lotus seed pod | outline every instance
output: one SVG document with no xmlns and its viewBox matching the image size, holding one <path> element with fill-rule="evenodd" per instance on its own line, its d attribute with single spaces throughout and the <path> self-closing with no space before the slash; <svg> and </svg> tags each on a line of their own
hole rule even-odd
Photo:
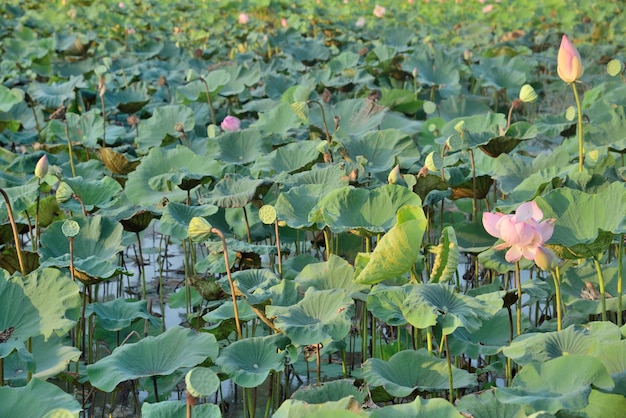
<svg viewBox="0 0 626 418">
<path fill-rule="evenodd" d="M 522 102 L 529 103 L 534 102 L 537 98 L 537 94 L 532 86 L 528 84 L 524 84 L 520 89 L 519 98 Z"/>
</svg>

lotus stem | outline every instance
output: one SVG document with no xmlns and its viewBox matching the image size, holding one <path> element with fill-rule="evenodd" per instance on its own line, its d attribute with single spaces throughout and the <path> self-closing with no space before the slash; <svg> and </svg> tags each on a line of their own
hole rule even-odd
<svg viewBox="0 0 626 418">
<path fill-rule="evenodd" d="M 17 256 L 21 274 L 25 277 L 26 273 L 23 257 L 20 246 L 19 236 L 16 223 L 14 218 L 10 200 L 7 194 L 4 189 L 0 188 L 0 192 L 4 199 L 7 206 L 7 211 L 13 234 Z"/>
<path fill-rule="evenodd" d="M 275 225 L 276 245 L 277 249 L 278 263 L 279 276 L 282 280 L 282 259 L 281 244 L 280 240 L 279 231 L 278 219 L 276 219 L 274 223 Z"/>
<path fill-rule="evenodd" d="M 159 401 L 158 389 L 157 384 L 156 375 L 153 375 L 152 378 L 154 391 L 155 395 L 155 400 L 157 404 Z"/>
<path fill-rule="evenodd" d="M 322 347 L 322 343 L 320 343 L 316 345 L 316 357 L 317 377 L 317 386 L 321 386 L 321 356 L 320 352 Z"/>
<path fill-rule="evenodd" d="M 582 111 L 581 104 L 575 81 L 572 84 L 573 91 L 577 108 L 577 128 L 578 138 L 579 158 L 579 162 L 578 166 L 579 168 L 579 172 L 582 172 L 584 160 L 583 156 L 584 152 L 583 145 L 583 124 Z"/>
<path fill-rule="evenodd" d="M 75 281 L 74 265 L 73 260 L 74 251 L 73 244 L 74 240 L 73 237 L 68 237 L 70 258 L 69 263 L 70 274 L 73 282 Z"/>
<path fill-rule="evenodd" d="M 137 260 L 140 271 L 141 278 L 142 282 L 142 296 L 144 301 L 146 298 L 146 281 L 144 261 L 140 236 L 140 232 L 136 232 L 136 236 L 138 245 L 138 258 Z"/>
<path fill-rule="evenodd" d="M 246 228 L 247 239 L 248 243 L 251 243 L 252 242 L 251 238 L 251 234 L 249 221 L 247 211 L 245 207 L 245 206 L 242 207 L 243 211 Z"/>
<path fill-rule="evenodd" d="M 605 290 L 603 273 L 599 261 L 598 256 L 593 257 L 598 277 L 599 284 L 599 288 L 601 299 L 601 315 L 602 321 L 607 321 L 606 310 L 606 297 Z"/>
<path fill-rule="evenodd" d="M 217 125 L 216 117 L 215 113 L 210 96 L 209 88 L 208 84 L 204 78 L 200 77 L 199 76 L 199 80 L 204 84 L 205 88 L 206 95 L 211 117 L 211 120 L 213 125 Z"/>
<path fill-rule="evenodd" d="M 233 305 L 234 314 L 235 318 L 238 340 L 242 340 L 242 333 L 241 326 L 239 318 L 236 295 L 235 288 L 230 269 L 230 265 L 229 261 L 228 256 L 227 246 L 225 238 L 222 232 L 218 229 L 213 227 L 210 231 L 214 234 L 219 236 L 221 240 L 223 248 L 224 254 L 224 258 L 227 276 L 229 283 Z"/>
<path fill-rule="evenodd" d="M 552 276 L 554 281 L 556 292 L 556 296 L 555 294 L 556 299 L 557 321 L 557 331 L 562 331 L 562 313 L 561 304 L 560 281 L 560 273 L 558 265 L 554 270 L 551 271 Z"/>
<path fill-rule="evenodd" d="M 432 331 L 430 327 L 429 326 L 426 330 L 427 342 L 427 349 L 430 355 L 431 353 L 431 356 L 433 352 L 432 335 Z"/>
<path fill-rule="evenodd" d="M 64 120 L 65 129 L 66 137 L 68 145 L 68 150 L 70 165 L 73 178 L 74 177 L 76 177 L 76 173 L 74 164 L 73 159 L 73 155 L 72 146 L 69 133 L 69 129 L 68 124 L 66 120 Z"/>
<path fill-rule="evenodd" d="M 307 101 L 307 105 L 309 105 L 313 103 L 317 104 L 320 107 L 321 111 L 323 125 L 326 138 L 328 145 L 328 149 L 330 160 L 329 162 L 332 163 L 333 162 L 333 158 L 331 149 L 332 143 L 332 137 L 330 136 L 325 116 L 325 111 L 323 106 L 319 101 L 315 100 L 311 100 Z"/>
<path fill-rule="evenodd" d="M 622 325 L 622 312 L 623 308 L 622 301 L 622 292 L 623 272 L 622 268 L 623 262 L 623 250 L 624 234 L 619 234 L 618 255 L 618 278 L 617 285 L 618 303 L 617 320 L 617 324 L 620 328 Z"/>
<path fill-rule="evenodd" d="M 521 314 L 522 302 L 522 295 L 521 278 L 519 261 L 517 261 L 515 267 L 515 280 L 517 288 L 516 314 L 516 318 L 517 334 L 520 337 L 521 333 L 522 324 L 521 326 L 521 320 L 522 312 Z"/>
<path fill-rule="evenodd" d="M 451 357 L 448 342 L 447 334 L 446 333 L 443 337 L 445 345 L 447 362 L 448 369 L 449 389 L 449 399 L 450 403 L 454 404 L 454 392 L 453 375 L 452 370 Z"/>
<path fill-rule="evenodd" d="M 476 171 L 473 148 L 469 148 L 469 152 L 472 171 L 472 180 L 473 196 L 472 200 L 473 218 L 473 222 L 476 223 L 478 218 L 477 211 L 477 196 Z"/>
</svg>

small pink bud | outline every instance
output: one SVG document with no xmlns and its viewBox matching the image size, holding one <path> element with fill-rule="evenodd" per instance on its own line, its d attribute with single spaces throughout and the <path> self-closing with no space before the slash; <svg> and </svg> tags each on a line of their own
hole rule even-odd
<svg viewBox="0 0 626 418">
<path fill-rule="evenodd" d="M 376 5 L 373 11 L 373 14 L 375 17 L 382 18 L 384 17 L 386 12 L 386 8 L 382 6 L 378 5 Z"/>
<path fill-rule="evenodd" d="M 41 179 L 42 178 L 47 175 L 49 167 L 48 159 L 46 155 L 43 155 L 38 161 L 35 168 L 34 172 L 35 176 Z"/>
<path fill-rule="evenodd" d="M 232 132 L 241 130 L 240 129 L 240 120 L 236 117 L 228 115 L 222 122 L 220 126 L 224 131 L 228 131 Z"/>
<path fill-rule="evenodd" d="M 247 24 L 249 21 L 249 16 L 245 13 L 240 13 L 238 17 L 238 22 L 241 24 Z"/>
</svg>

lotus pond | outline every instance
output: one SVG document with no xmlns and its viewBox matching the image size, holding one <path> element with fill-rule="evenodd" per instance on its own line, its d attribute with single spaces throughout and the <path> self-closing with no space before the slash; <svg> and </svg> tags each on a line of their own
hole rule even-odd
<svg viewBox="0 0 626 418">
<path fill-rule="evenodd" d="M 559 0 L 443 1 L 173 1 L 7 0 L 0 5 L 0 222 L 0 417 L 142 416 L 147 417 L 620 417 L 626 409 L 626 331 L 622 294 L 626 221 L 626 81 L 624 68 L 626 19 L 619 0 L 582 1 L 574 8 Z"/>
</svg>

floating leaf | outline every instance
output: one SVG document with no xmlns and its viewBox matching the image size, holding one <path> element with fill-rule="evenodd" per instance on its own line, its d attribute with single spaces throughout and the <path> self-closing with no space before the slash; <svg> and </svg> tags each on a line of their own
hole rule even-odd
<svg viewBox="0 0 626 418">
<path fill-rule="evenodd" d="M 450 402 L 444 399 L 438 398 L 424 399 L 419 396 L 413 401 L 414 402 L 388 406 L 371 411 L 370 418 L 411 418 L 415 417 L 426 418 L 461 418 L 461 416 Z"/>
</svg>

